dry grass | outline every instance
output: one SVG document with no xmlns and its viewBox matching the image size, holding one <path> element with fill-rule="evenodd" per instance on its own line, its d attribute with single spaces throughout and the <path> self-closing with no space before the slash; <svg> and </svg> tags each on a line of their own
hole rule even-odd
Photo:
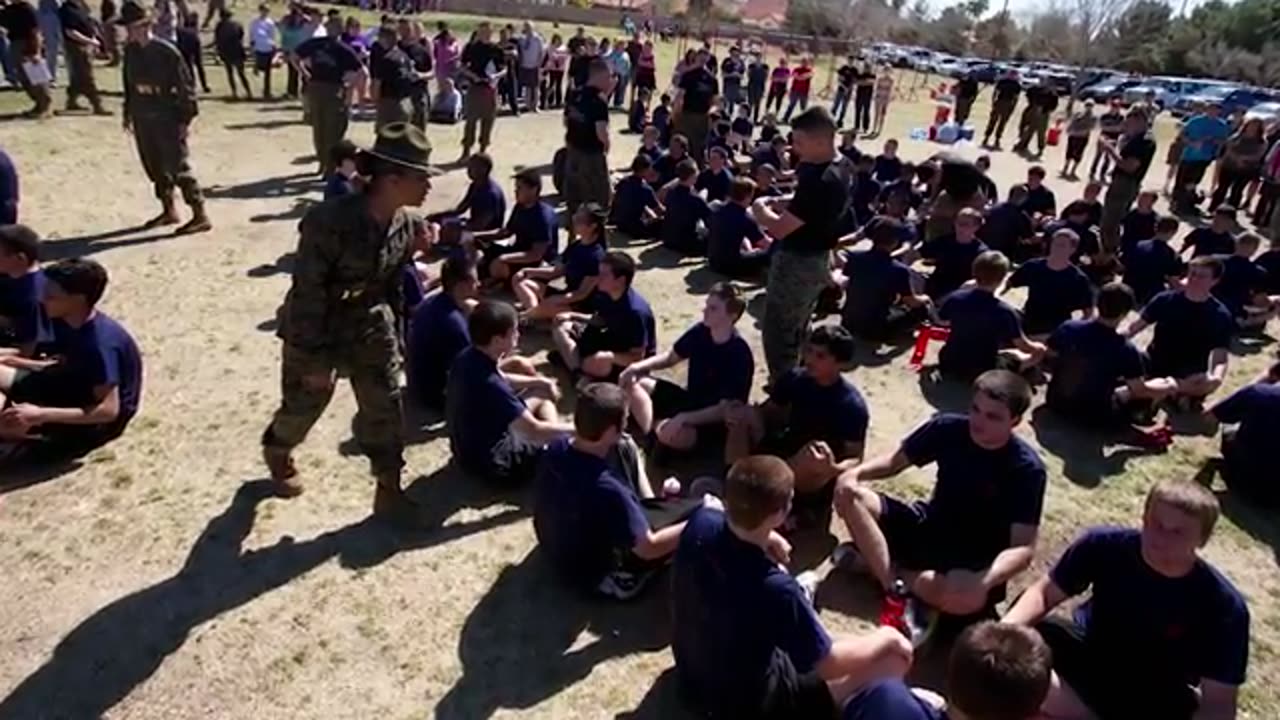
<svg viewBox="0 0 1280 720">
<path fill-rule="evenodd" d="M 279 262 L 295 247 L 294 222 L 319 191 L 309 174 L 310 137 L 294 104 L 235 104 L 206 100 L 192 138 L 196 171 L 207 189 L 215 232 L 183 239 L 131 230 L 156 209 L 130 140 L 112 118 L 64 117 L 43 123 L 5 122 L 2 141 L 23 172 L 23 218 L 47 236 L 50 258 L 90 254 L 113 274 L 104 308 L 131 328 L 146 355 L 145 407 L 125 437 L 74 466 L 37 476 L 8 477 L 0 506 L 0 562 L 7 578 L 0 591 L 0 718 L 295 718 L 680 717 L 671 680 L 663 593 L 628 608 L 585 603 L 556 587 L 538 556 L 521 496 L 497 497 L 448 469 L 446 441 L 435 436 L 408 449 L 415 493 L 439 524 L 421 535 L 397 536 L 366 520 L 372 487 L 363 460 L 350 451 L 351 394 L 343 388 L 298 455 L 310 490 L 296 501 L 265 498 L 257 439 L 278 399 L 278 342 L 269 329 L 289 279 Z M 1144 492 L 1159 477 L 1193 475 L 1214 449 L 1211 437 L 1182 437 L 1166 455 L 1136 456 L 1094 444 L 1045 420 L 1021 428 L 1042 449 L 1051 469 L 1040 566 L 1085 525 L 1135 522 Z M 1205 553 L 1248 595 L 1253 615 L 1252 655 L 1243 715 L 1258 720 L 1280 716 L 1280 578 L 1275 521 L 1225 498 L 1226 520 Z M 851 375 L 873 406 L 870 451 L 888 450 L 911 426 L 964 394 L 925 387 L 898 357 L 871 359 Z M 658 311 L 664 344 L 697 317 L 709 273 L 658 250 L 633 246 L 645 269 L 636 282 Z M 561 136 L 558 116 L 547 114 L 498 121 L 494 151 L 499 175 L 547 163 Z M 837 630 L 866 628 L 873 596 L 863 581 L 832 575 L 818 593 L 824 621 Z M 926 105 L 903 103 L 892 112 L 891 134 L 902 138 L 932 113 Z M 466 180 L 456 169 L 441 179 L 427 204 L 433 211 L 457 200 Z M 1229 387 L 1236 387 L 1265 363 L 1265 349 L 1233 357 Z M 1026 162 L 1007 154 L 997 156 L 994 174 L 1002 189 L 1023 176 Z M 892 492 L 926 493 L 931 474 L 917 471 L 885 485 Z M 454 157 L 461 128 L 430 130 L 440 160 Z M 612 164 L 627 162 L 635 139 L 617 141 Z M 1078 195 L 1080 186 L 1053 180 L 1061 203 Z M 919 159 L 937 148 L 904 141 L 904 155 Z M 743 330 L 759 354 L 759 327 L 747 317 Z M 0 95 L 0 112 L 20 110 L 20 97 Z M 350 135 L 359 142 L 371 138 L 369 123 L 356 123 Z M 220 68 L 212 67 L 215 93 L 226 89 Z M 101 70 L 104 85 L 119 88 L 114 72 Z"/>
</svg>

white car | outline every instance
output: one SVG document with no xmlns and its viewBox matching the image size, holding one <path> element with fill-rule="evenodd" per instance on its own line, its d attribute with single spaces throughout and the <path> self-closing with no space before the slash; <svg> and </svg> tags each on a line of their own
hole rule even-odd
<svg viewBox="0 0 1280 720">
<path fill-rule="evenodd" d="M 1245 116 L 1246 120 L 1257 118 L 1263 120 L 1267 125 L 1280 120 L 1280 102 L 1265 102 L 1255 105 L 1246 112 Z"/>
</svg>

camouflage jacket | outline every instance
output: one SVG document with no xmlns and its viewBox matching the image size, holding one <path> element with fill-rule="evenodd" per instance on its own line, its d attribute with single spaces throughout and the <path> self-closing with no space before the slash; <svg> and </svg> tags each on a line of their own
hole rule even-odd
<svg viewBox="0 0 1280 720">
<path fill-rule="evenodd" d="M 369 216 L 367 197 L 360 192 L 322 203 L 308 211 L 299 224 L 300 237 L 294 264 L 292 285 L 281 310 L 279 337 L 290 345 L 309 352 L 337 357 L 362 344 L 399 348 L 403 301 L 403 268 L 411 259 L 415 239 L 422 231 L 423 219 L 401 208 L 384 231 Z"/>
<path fill-rule="evenodd" d="M 182 125 L 190 123 L 198 113 L 194 77 L 177 48 L 165 40 L 154 38 L 142 45 L 128 43 L 124 51 L 122 67 L 124 96 L 123 111 L 125 119 L 130 121 L 167 119 Z"/>
</svg>

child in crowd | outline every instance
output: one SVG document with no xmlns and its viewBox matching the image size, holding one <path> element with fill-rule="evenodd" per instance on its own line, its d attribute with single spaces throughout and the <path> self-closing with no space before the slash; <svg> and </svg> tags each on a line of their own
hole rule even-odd
<svg viewBox="0 0 1280 720">
<path fill-rule="evenodd" d="M 772 113 L 767 113 L 763 119 L 760 133 L 759 142 L 765 144 L 769 144 L 773 143 L 774 139 L 781 136 L 781 134 L 776 116 Z M 785 143 L 785 137 L 783 139 Z"/>
<path fill-rule="evenodd" d="M 1100 181 L 1092 180 L 1085 183 L 1081 198 L 1073 201 L 1063 210 L 1062 217 L 1068 217 L 1070 209 L 1082 207 L 1086 210 L 1085 226 L 1090 227 L 1098 227 L 1101 223 L 1103 208 L 1103 204 L 1100 198 L 1104 186 Z"/>
<path fill-rule="evenodd" d="M 139 408 L 143 385 L 143 364 L 137 345 L 128 330 L 96 307 L 108 284 L 107 271 L 92 259 L 67 259 L 43 268 L 43 305 L 49 319 L 51 337 L 47 353 L 58 360 L 42 360 L 19 356 L 8 357 L 0 370 L 0 441 L 12 441 L 41 457 L 58 458 L 78 457 L 121 436 Z"/>
<path fill-rule="evenodd" d="M 677 134 L 671 137 L 667 150 L 654 164 L 656 178 L 653 182 L 654 187 L 659 191 L 659 200 L 664 200 L 664 195 L 667 188 L 676 178 L 676 168 L 684 160 L 690 158 L 688 138 L 681 134 Z"/>
<path fill-rule="evenodd" d="M 793 503 L 793 527 L 825 530 L 829 525 L 835 478 L 841 470 L 856 465 L 863 457 L 869 420 L 869 410 L 860 392 L 841 372 L 853 360 L 854 340 L 847 330 L 837 325 L 821 325 L 813 328 L 804 347 L 802 367 L 793 369 L 779 377 L 770 387 L 767 401 L 755 407 L 742 405 L 728 410 L 728 437 L 726 447 L 726 460 L 731 462 L 755 452 L 768 453 L 782 458 L 795 474 L 795 497 Z"/>
<path fill-rule="evenodd" d="M 784 193 L 782 189 L 778 184 L 779 172 L 776 166 L 766 163 L 756 166 L 753 172 L 753 177 L 755 188 L 753 200 L 763 197 L 781 197 Z"/>
<path fill-rule="evenodd" d="M 1047 257 L 1030 260 L 1017 268 L 1008 279 L 1002 294 L 1013 288 L 1027 287 L 1027 297 L 1022 309 L 1022 323 L 1024 331 L 1029 337 L 1043 339 L 1072 317 L 1073 312 L 1081 310 L 1086 318 L 1092 314 L 1094 304 L 1092 283 L 1087 275 L 1073 261 L 1080 243 L 1079 238 L 1072 229 L 1058 229 L 1050 237 Z"/>
<path fill-rule="evenodd" d="M 663 155 L 665 151 L 660 143 L 661 137 L 659 129 L 654 124 L 648 124 L 643 128 L 642 142 L 637 154 L 646 157 L 650 162 L 651 166 L 656 163 Z"/>
<path fill-rule="evenodd" d="M 323 198 L 327 200 L 351 194 L 357 191 L 362 182 L 358 173 L 356 160 L 359 150 L 354 143 L 344 138 L 334 145 L 330 153 L 333 172 L 326 180 L 323 194 Z"/>
<path fill-rule="evenodd" d="M 839 152 L 852 163 L 856 163 L 864 154 L 856 145 L 857 135 L 856 129 L 850 129 L 840 133 L 841 142 L 838 148 Z"/>
<path fill-rule="evenodd" d="M 449 125 L 457 124 L 462 118 L 463 105 L 462 96 L 453 79 L 448 77 L 440 78 L 439 90 L 432 100 L 428 116 L 431 123 Z"/>
<path fill-rule="evenodd" d="M 619 231 L 634 239 L 650 239 L 656 236 L 661 226 L 661 219 L 664 209 L 647 179 L 652 170 L 652 165 L 647 155 L 639 154 L 632 162 L 630 175 L 622 179 L 615 185 L 610 221 Z"/>
<path fill-rule="evenodd" d="M 839 547 L 833 558 L 841 567 L 863 566 L 887 593 L 901 580 L 910 592 L 907 617 L 914 647 L 926 641 L 934 626 L 922 622 L 929 613 L 919 603 L 961 626 L 994 616 L 994 606 L 1004 599 L 1006 584 L 1032 565 L 1048 475 L 1036 449 L 1014 432 L 1029 409 L 1034 394 L 1026 381 L 1009 371 L 993 370 L 980 374 L 973 382 L 969 415 L 946 413 L 936 415 L 911 432 L 895 449 L 843 472 L 837 482 L 835 506 L 848 528 L 852 543 Z M 936 481 L 929 500 L 911 504 L 871 489 L 871 481 L 895 477 L 910 467 L 937 463 Z"/>
<path fill-rule="evenodd" d="M 1243 233 L 1235 239 L 1235 250 L 1233 254 L 1221 258 L 1223 262 L 1223 275 L 1213 289 L 1214 296 L 1222 302 L 1235 319 L 1237 328 L 1243 330 L 1254 330 L 1264 327 L 1270 319 L 1276 315 L 1277 300 L 1265 293 L 1266 271 L 1254 262 L 1253 257 L 1259 249 L 1261 238 L 1253 233 Z"/>
<path fill-rule="evenodd" d="M 881 193 L 881 183 L 874 178 L 875 159 L 865 154 L 859 157 L 855 163 L 855 172 L 850 192 L 850 205 L 849 209 L 853 226 L 850 231 L 860 228 L 868 222 L 879 212 L 878 204 Z"/>
<path fill-rule="evenodd" d="M 1228 205 L 1221 205 L 1214 210 L 1210 226 L 1196 228 L 1185 236 L 1179 256 L 1186 254 L 1187 250 L 1191 249 L 1193 258 L 1215 255 L 1232 255 L 1235 251 L 1236 209 Z"/>
<path fill-rule="evenodd" d="M 1107 180 L 1112 164 L 1111 155 L 1103 150 L 1103 143 L 1118 143 L 1124 132 L 1125 117 L 1119 97 L 1112 97 L 1108 103 L 1107 109 L 1099 118 L 1099 124 L 1100 142 L 1096 147 L 1089 174 L 1090 179 Z M 1147 239 L 1151 235 L 1146 235 L 1139 239 Z"/>
<path fill-rule="evenodd" d="M 1094 104 L 1092 100 L 1086 100 L 1082 107 L 1069 117 L 1065 131 L 1067 135 L 1064 165 L 1061 172 L 1062 176 L 1073 180 L 1078 178 L 1078 169 L 1089 143 L 1090 138 L 1099 121 L 1094 114 Z"/>
<path fill-rule="evenodd" d="M 682 694 L 701 714 L 712 717 L 781 720 L 833 717 L 858 688 L 875 679 L 902 676 L 911 663 L 911 647 L 898 631 L 883 627 L 866 636 L 832 638 L 822 625 L 804 588 L 780 564 L 790 550 L 776 530 L 786 523 L 795 485 L 792 470 L 778 457 L 759 455 L 741 459 L 728 470 L 722 512 L 703 507 L 690 517 L 676 550 L 672 582 L 672 649 Z"/>
<path fill-rule="evenodd" d="M 552 336 L 560 359 L 569 369 L 594 380 L 615 381 L 623 369 L 653 354 L 656 348 L 656 325 L 650 305 L 632 286 L 636 270 L 635 261 L 625 253 L 615 251 L 607 253 L 601 263 L 596 289 L 588 304 L 589 312 L 567 311 L 556 315 Z"/>
<path fill-rule="evenodd" d="M 1152 340 L 1147 349 L 1149 375 L 1157 377 L 1171 377 L 1178 381 L 1177 393 L 1183 405 L 1196 406 L 1209 394 L 1221 386 L 1227 368 L 1228 350 L 1236 323 L 1230 312 L 1211 292 L 1223 275 L 1223 263 L 1218 257 L 1197 257 L 1189 263 L 1186 282 L 1183 287 L 1160 292 L 1143 309 L 1139 318 L 1130 325 L 1124 334 L 1131 339 L 1151 324 L 1155 326 Z"/>
<path fill-rule="evenodd" d="M 539 546 L 562 577 L 575 586 L 619 601 L 635 598 L 674 554 L 685 526 L 684 519 L 702 505 L 701 499 L 642 499 L 626 480 L 608 462 L 622 440 L 628 414 L 627 397 L 618 386 L 595 382 L 583 388 L 576 398 L 572 436 L 554 439 L 546 449 L 536 478 L 533 522 Z"/>
<path fill-rule="evenodd" d="M 1027 194 L 1026 186 L 1016 183 L 1009 189 L 1008 198 L 1005 202 L 999 203 L 988 210 L 979 233 L 980 239 L 991 249 L 998 250 L 1016 262 L 1024 261 L 1038 254 L 1039 246 L 1031 218 L 1024 210 Z"/>
<path fill-rule="evenodd" d="M 477 232 L 473 236 L 477 244 L 484 248 L 479 269 L 482 278 L 505 284 L 517 272 L 522 269 L 544 267 L 554 263 L 559 254 L 559 236 L 560 226 L 554 209 L 541 198 L 542 184 L 540 173 L 535 170 L 526 170 L 517 174 L 515 180 L 515 205 L 505 226 L 498 230 Z M 504 245 L 501 240 L 514 237 L 514 242 Z"/>
<path fill-rule="evenodd" d="M 787 94 L 788 87 L 791 81 L 792 73 L 787 57 L 781 57 L 771 73 L 769 88 L 765 104 L 766 119 L 765 124 L 766 128 L 770 127 L 769 118 L 771 113 L 781 113 Z"/>
<path fill-rule="evenodd" d="M 619 375 L 619 384 L 627 391 L 636 424 L 643 433 L 654 432 L 657 441 L 662 447 L 687 451 L 700 444 L 723 448 L 725 412 L 730 405 L 747 403 L 754 374 L 754 359 L 747 343 L 737 332 L 736 325 L 746 308 L 745 299 L 731 283 L 721 282 L 713 286 L 705 301 L 701 322 L 686 331 L 669 350 L 631 365 Z M 688 361 L 687 386 L 648 376 L 652 372 L 671 368 Z"/>
<path fill-rule="evenodd" d="M 1073 262 L 1087 264 L 1091 271 L 1096 270 L 1097 266 L 1095 262 L 1101 249 L 1098 237 L 1089 221 L 1090 208 L 1086 202 L 1074 201 L 1064 209 L 1062 219 L 1045 225 L 1046 248 L 1054 234 L 1060 230 L 1069 230 L 1077 236 L 1077 243 L 1072 258 Z"/>
<path fill-rule="evenodd" d="M 1023 205 L 1023 209 L 1032 219 L 1036 227 L 1040 227 L 1053 219 L 1057 214 L 1056 198 L 1052 190 L 1043 184 L 1047 173 L 1042 166 L 1035 165 L 1028 169 L 1026 182 L 1027 198 Z"/>
<path fill-rule="evenodd" d="M 699 178 L 697 166 L 691 158 L 684 158 L 677 167 L 677 182 L 666 193 L 664 201 L 665 212 L 660 235 L 663 246 L 687 256 L 704 256 L 706 252 L 706 223 L 711 217 L 711 208 L 707 201 L 697 193 L 695 186 Z"/>
<path fill-rule="evenodd" d="M 513 277 L 513 291 L 522 310 L 522 321 L 552 320 L 560 313 L 570 310 L 585 311 L 597 285 L 600 265 L 605 253 L 606 212 L 595 203 L 587 203 L 578 209 L 572 219 L 572 228 L 575 238 L 566 248 L 555 265 L 548 268 L 533 268 L 520 270 Z M 548 283 L 562 277 L 565 282 L 564 288 L 553 287 Z"/>
<path fill-rule="evenodd" d="M 1255 261 L 1263 270 L 1265 275 L 1263 291 L 1269 295 L 1280 295 L 1280 232 L 1273 235 L 1269 249 L 1257 257 Z"/>
<path fill-rule="evenodd" d="M 651 91 L 647 89 L 641 89 L 637 93 L 628 113 L 628 131 L 632 133 L 642 133 L 648 123 L 649 115 L 648 107 L 651 99 Z"/>
<path fill-rule="evenodd" d="M 43 302 L 46 280 L 39 263 L 41 241 L 37 233 L 24 224 L 0 225 L 0 357 L 15 350 L 19 357 L 34 358 L 38 346 L 52 339 L 52 330 Z"/>
<path fill-rule="evenodd" d="M 446 398 L 446 414 L 453 459 L 465 473 L 500 486 L 520 485 L 532 479 L 545 445 L 558 437 L 571 433 L 574 428 L 559 420 L 554 400 L 559 393 L 556 381 L 546 376 L 503 372 L 500 365 L 516 348 L 519 340 L 518 317 L 514 307 L 499 301 L 483 300 L 472 311 L 468 321 L 468 331 L 473 344 L 457 356 L 449 370 Z"/>
<path fill-rule="evenodd" d="M 718 149 L 723 152 L 728 162 L 734 162 L 735 150 L 731 142 L 732 124 L 730 120 L 716 116 L 711 123 L 711 129 L 707 137 L 705 152 L 709 159 L 710 150 Z"/>
<path fill-rule="evenodd" d="M 658 106 L 654 108 L 651 114 L 651 124 L 658 129 L 660 144 L 665 147 L 670 144 L 673 134 L 673 130 L 671 106 L 671 97 L 664 93 L 660 97 Z"/>
<path fill-rule="evenodd" d="M 1229 489 L 1247 500 L 1273 510 L 1280 504 L 1280 488 L 1274 481 L 1275 432 L 1280 419 L 1280 359 L 1252 382 L 1217 403 L 1207 410 L 1207 415 L 1220 423 L 1236 425 L 1233 429 L 1223 429 L 1221 444 L 1223 461 L 1221 474 Z"/>
<path fill-rule="evenodd" d="M 1159 216 L 1154 207 L 1158 197 L 1155 191 L 1146 190 L 1139 193 L 1135 206 L 1124 216 L 1121 226 L 1121 258 L 1126 257 L 1139 242 L 1152 238 L 1156 235 L 1156 227 Z"/>
<path fill-rule="evenodd" d="M 785 169 L 788 165 L 787 159 L 788 147 L 785 138 L 776 135 L 771 141 L 758 146 L 751 156 L 751 163 L 753 169 L 766 164 L 770 165 L 779 170 Z"/>
<path fill-rule="evenodd" d="M 1177 285 L 1184 272 L 1184 265 L 1178 254 L 1170 244 L 1180 227 L 1178 219 L 1172 216 L 1162 216 L 1155 222 L 1155 231 L 1152 238 L 1138 242 L 1126 252 L 1123 258 L 1124 267 L 1123 282 L 1133 290 L 1136 301 L 1141 307 L 1158 294 Z"/>
<path fill-rule="evenodd" d="M 966 382 L 986 371 L 995 368 L 1003 357 L 1020 367 L 1032 366 L 1044 355 L 1045 349 L 1041 343 L 1028 339 L 1023 331 L 1019 314 L 995 295 L 1009 272 L 1009 260 L 997 251 L 986 251 L 973 261 L 972 268 L 975 285 L 957 290 L 947 296 L 938 309 L 938 318 L 951 328 L 950 336 L 939 353 L 939 369 L 944 377 Z"/>
<path fill-rule="evenodd" d="M 885 141 L 882 153 L 875 158 L 873 175 L 881 185 L 886 185 L 899 179 L 903 174 L 903 161 L 897 156 L 899 145 L 897 140 L 892 138 Z"/>
<path fill-rule="evenodd" d="M 926 293 L 935 301 L 940 301 L 949 294 L 959 288 L 972 277 L 974 260 L 988 249 L 977 236 L 982 223 L 982 214 L 971 208 L 962 208 L 957 215 L 954 224 L 954 233 L 942 236 L 923 244 L 920 249 L 920 255 L 933 263 L 933 269 L 925 282 Z"/>
<path fill-rule="evenodd" d="M 850 252 L 845 262 L 841 279 L 837 278 L 845 289 L 845 302 L 842 311 L 842 324 L 853 335 L 879 343 L 899 337 L 926 318 L 932 303 L 928 296 L 916 292 L 911 269 L 893 256 L 910 230 L 898 219 L 886 215 L 873 219 L 864 229 L 863 235 L 871 240 L 872 246 L 868 249 Z"/>
<path fill-rule="evenodd" d="M 410 398 L 418 407 L 437 412 L 444 412 L 448 371 L 459 354 L 472 344 L 467 325 L 467 315 L 479 292 L 479 280 L 475 264 L 467 254 L 452 254 L 444 261 L 440 275 L 441 291 L 424 300 L 412 314 L 406 345 L 406 372 Z"/>
<path fill-rule="evenodd" d="M 713 146 L 708 149 L 708 166 L 698 176 L 694 187 L 699 193 L 703 193 L 707 202 L 712 203 L 725 201 L 729 193 L 730 186 L 734 178 L 734 174 L 729 167 L 729 156 L 724 148 Z"/>
<path fill-rule="evenodd" d="M 454 209 L 431 216 L 431 220 L 439 222 L 450 217 L 460 217 L 467 214 L 466 228 L 473 232 L 495 231 L 502 228 L 506 217 L 506 198 L 501 186 L 492 178 L 493 162 L 487 153 L 478 153 L 467 159 L 467 175 L 471 182 L 462 200 Z"/>
<path fill-rule="evenodd" d="M 749 211 L 750 207 L 756 196 L 757 185 L 749 178 L 736 178 L 731 185 L 728 200 L 713 212 L 709 225 L 710 229 L 707 246 L 708 264 L 713 271 L 736 279 L 759 278 L 769 265 L 771 241 L 763 232 L 758 223 Z"/>
<path fill-rule="evenodd" d="M 731 146 L 738 152 L 746 154 L 750 153 L 752 145 L 752 138 L 754 134 L 754 124 L 752 120 L 751 106 L 745 102 L 738 106 L 737 116 L 733 120 L 731 124 L 729 141 Z"/>
</svg>

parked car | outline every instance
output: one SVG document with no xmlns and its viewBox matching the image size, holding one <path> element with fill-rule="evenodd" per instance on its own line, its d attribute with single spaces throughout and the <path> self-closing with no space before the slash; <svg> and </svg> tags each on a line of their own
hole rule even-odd
<svg viewBox="0 0 1280 720">
<path fill-rule="evenodd" d="M 1182 95 L 1176 99 L 1171 109 L 1176 116 L 1183 116 L 1190 113 L 1197 105 L 1207 104 L 1220 105 L 1226 98 L 1237 90 L 1239 86 L 1227 84 L 1222 84 L 1201 88 L 1195 92 Z"/>
<path fill-rule="evenodd" d="M 1104 80 L 1088 85 L 1081 90 L 1080 97 L 1100 102 L 1104 102 L 1115 95 L 1123 97 L 1125 90 L 1143 83 L 1140 79 L 1132 77 L 1122 77 L 1108 80 Z"/>
<path fill-rule="evenodd" d="M 1008 65 L 996 62 L 981 62 L 970 65 L 969 70 L 977 81 L 981 83 L 993 83 L 1005 74 L 1011 68 Z"/>
<path fill-rule="evenodd" d="M 1245 115 L 1246 120 L 1255 118 L 1263 120 L 1267 125 L 1280 120 L 1280 101 L 1269 101 L 1267 102 L 1259 103 L 1248 110 Z"/>
</svg>

